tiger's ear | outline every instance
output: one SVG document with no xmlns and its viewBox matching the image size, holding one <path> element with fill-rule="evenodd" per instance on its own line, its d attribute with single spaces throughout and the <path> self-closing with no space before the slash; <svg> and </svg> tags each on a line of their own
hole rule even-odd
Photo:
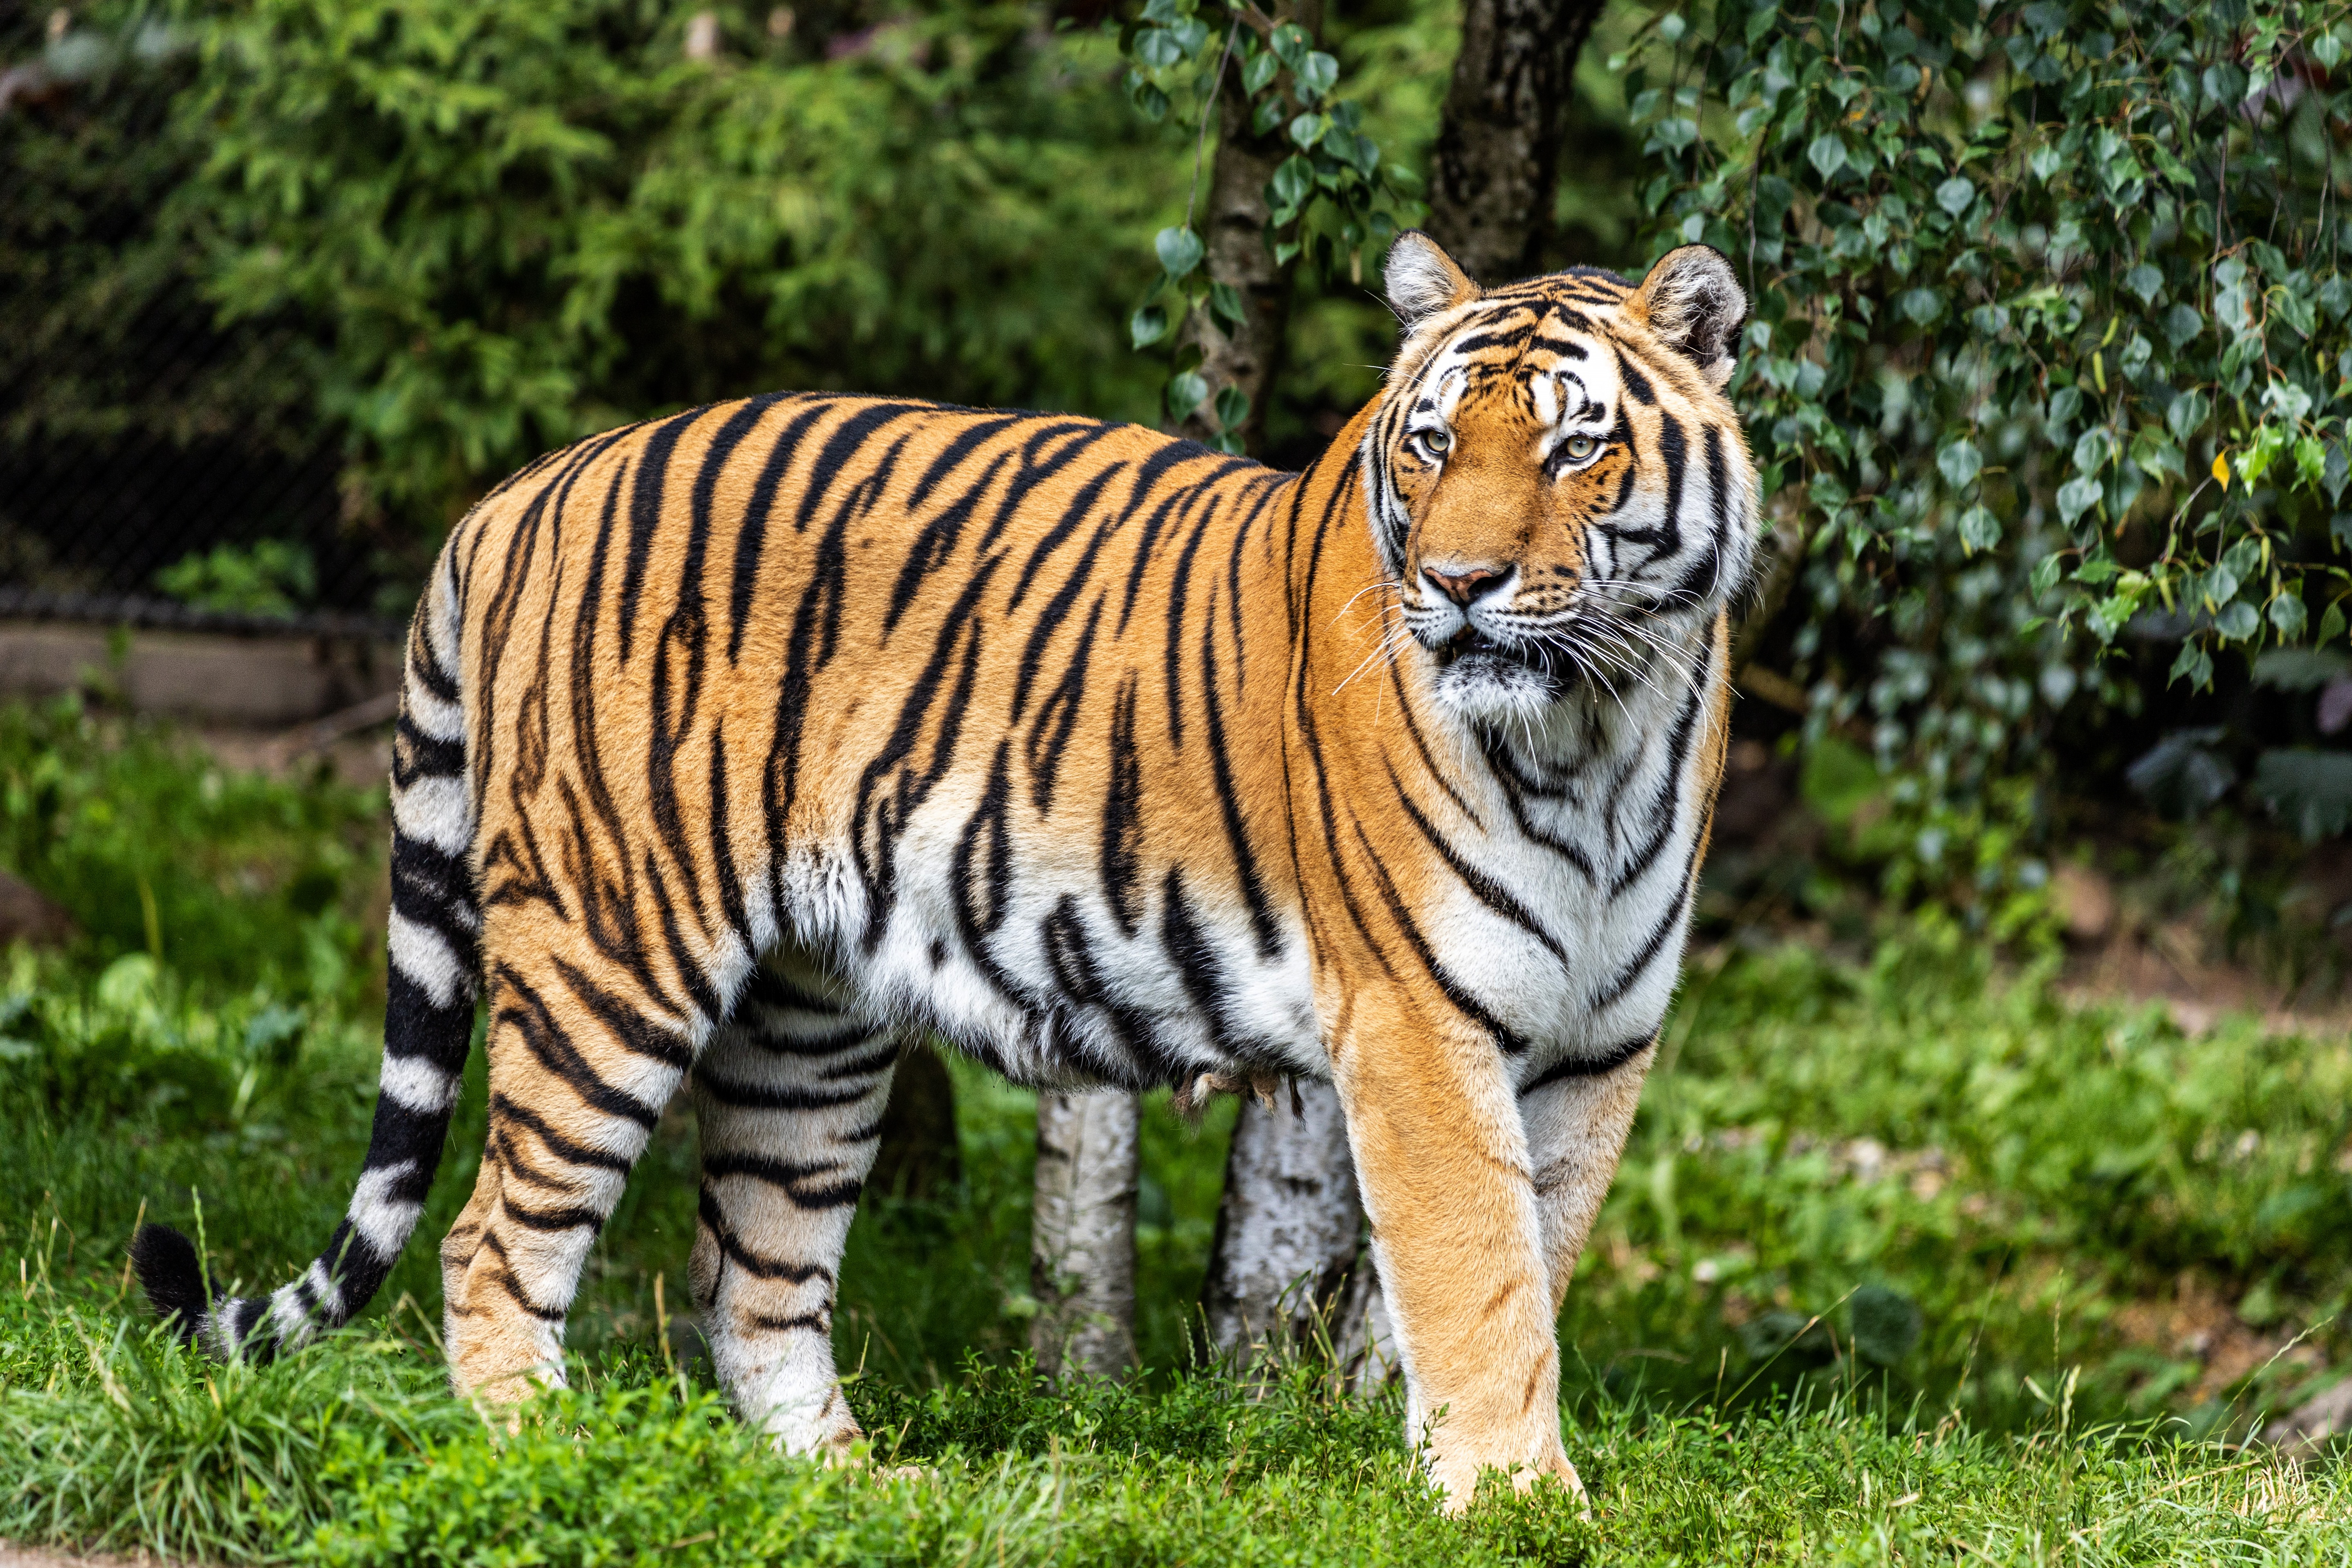
<svg viewBox="0 0 2352 1568">
<path fill-rule="evenodd" d="M 1482 293 L 1478 287 L 1435 241 L 1416 228 L 1399 232 L 1389 251 L 1383 270 L 1387 299 L 1407 333 L 1434 312 L 1474 300 Z"/>
<path fill-rule="evenodd" d="M 1717 390 L 1726 386 L 1735 367 L 1733 353 L 1748 312 L 1748 301 L 1726 257 L 1708 246 L 1689 244 L 1669 252 L 1654 265 L 1626 305 L 1624 310 L 1661 341 L 1691 360 Z"/>
</svg>

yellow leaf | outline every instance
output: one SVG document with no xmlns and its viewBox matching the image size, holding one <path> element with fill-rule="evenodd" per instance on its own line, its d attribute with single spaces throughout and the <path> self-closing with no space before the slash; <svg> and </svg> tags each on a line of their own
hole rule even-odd
<svg viewBox="0 0 2352 1568">
<path fill-rule="evenodd" d="M 2230 482 L 2230 473 L 2225 453 L 2217 453 L 2210 471 L 2226 491 Z"/>
</svg>

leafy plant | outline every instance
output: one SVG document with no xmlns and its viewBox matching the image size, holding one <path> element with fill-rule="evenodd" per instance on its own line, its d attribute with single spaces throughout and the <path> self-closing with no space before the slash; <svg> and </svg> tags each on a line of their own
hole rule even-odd
<svg viewBox="0 0 2352 1568">
<path fill-rule="evenodd" d="M 1392 209 L 1409 176 L 1383 161 L 1381 146 L 1367 131 L 1363 105 L 1335 95 L 1340 65 L 1298 21 L 1274 17 L 1253 4 L 1226 4 L 1222 0 L 1148 0 L 1138 19 L 1117 33 L 1123 56 L 1130 62 L 1123 81 L 1137 110 L 1156 124 L 1174 112 L 1195 130 L 1194 173 L 1183 223 L 1160 229 L 1152 244 L 1160 269 L 1129 321 L 1132 345 L 1144 351 L 1173 336 L 1176 350 L 1163 400 L 1171 422 L 1181 422 L 1210 397 L 1210 383 L 1197 372 L 1198 351 L 1182 329 L 1202 312 L 1231 331 L 1243 329 L 1246 306 L 1233 284 L 1210 278 L 1202 267 L 1208 248 L 1195 224 L 1202 160 L 1223 95 L 1238 92 L 1223 119 L 1229 132 L 1241 123 L 1261 139 L 1278 131 L 1294 150 L 1276 166 L 1264 192 L 1264 243 L 1280 267 L 1303 258 L 1326 272 L 1344 264 L 1350 279 L 1360 282 L 1367 256 L 1378 256 L 1396 229 Z M 1220 449 L 1240 452 L 1239 430 L 1251 411 L 1248 393 L 1231 384 L 1217 389 L 1214 410 Z"/>
<path fill-rule="evenodd" d="M 155 585 L 166 595 L 195 607 L 275 617 L 289 617 L 309 603 L 316 593 L 316 568 L 310 551 L 298 542 L 264 539 L 246 547 L 223 543 L 208 552 L 188 555 L 158 574 Z"/>
<path fill-rule="evenodd" d="M 2178 640 L 2170 679 L 2206 686 L 2218 651 L 2344 638 L 2347 443 L 2352 407 L 2352 284 L 2338 272 L 2345 163 L 2331 128 L 2351 109 L 2352 7 L 2073 0 L 1780 5 L 1718 0 L 1662 13 L 1619 65 L 1660 172 L 1644 195 L 1662 220 L 1654 244 L 1704 240 L 1729 254 L 1749 279 L 1756 306 L 1736 387 L 1776 510 L 1803 535 L 1803 618 L 1788 653 L 1810 681 L 1812 725 L 1866 724 L 1877 756 L 1939 795 L 2029 763 L 2057 715 L 2122 702 L 2130 695 L 2110 656 L 2132 639 Z"/>
</svg>

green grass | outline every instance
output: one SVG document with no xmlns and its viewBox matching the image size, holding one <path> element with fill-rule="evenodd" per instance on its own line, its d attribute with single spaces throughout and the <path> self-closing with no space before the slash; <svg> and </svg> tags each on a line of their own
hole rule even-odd
<svg viewBox="0 0 2352 1568">
<path fill-rule="evenodd" d="M 0 853 L 74 910 L 87 935 L 69 951 L 0 963 L 0 1538 L 85 1542 L 215 1559 L 389 1563 L 814 1562 L 2336 1562 L 2352 1558 L 2346 1475 L 2330 1457 L 2294 1464 L 2242 1440 L 2347 1351 L 2339 1316 L 2352 1288 L 2352 1044 L 2271 1037 L 2244 1024 L 2187 1038 L 2156 1012 L 2067 1006 L 2035 967 L 1998 974 L 1978 942 L 1932 916 L 1892 926 L 1859 969 L 1790 945 L 1702 954 L 1563 1320 L 1570 1448 L 1593 1492 L 1590 1522 L 1558 1495 L 1486 1496 L 1465 1521 L 1438 1519 L 1413 1472 L 1394 1392 L 1342 1398 L 1308 1365 L 1261 1399 L 1184 1363 L 1232 1108 L 1192 1128 L 1157 1103 L 1146 1121 L 1139 1336 L 1150 1370 L 1129 1388 L 1040 1389 L 1023 1361 L 1032 1099 L 958 1067 L 964 1184 L 928 1204 L 870 1203 L 852 1234 L 836 1339 L 882 1461 L 921 1468 L 912 1479 L 826 1471 L 776 1458 L 726 1419 L 689 1336 L 662 1334 L 657 1305 L 677 1310 L 692 1221 L 691 1121 L 667 1122 L 594 1254 L 572 1329 L 576 1386 L 497 1437 L 446 1392 L 436 1354 L 437 1281 L 423 1238 L 355 1328 L 270 1368 L 219 1367 L 163 1343 L 127 1289 L 123 1248 L 139 1212 L 202 1230 L 220 1275 L 268 1286 L 308 1259 L 339 1215 L 366 1134 L 382 992 L 364 913 L 381 874 L 381 798 L 326 784 L 225 777 L 159 731 L 59 709 L 0 710 Z M 425 1228 L 446 1226 L 479 1158 L 480 1061 Z M 2182 1292 L 2219 1321 L 2224 1350 L 2186 1344 L 2166 1317 Z"/>
</svg>

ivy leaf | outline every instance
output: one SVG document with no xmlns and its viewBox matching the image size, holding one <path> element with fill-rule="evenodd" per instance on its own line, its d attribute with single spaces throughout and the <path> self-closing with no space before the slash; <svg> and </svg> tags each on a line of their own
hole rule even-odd
<svg viewBox="0 0 2352 1568">
<path fill-rule="evenodd" d="M 2191 391 L 2179 394 L 2166 411 L 2166 425 L 2177 440 L 2185 444 L 2203 426 L 2208 416 L 2209 404 L 2203 395 Z"/>
<path fill-rule="evenodd" d="M 1847 163 L 1847 151 L 1842 141 L 1833 133 L 1824 132 L 1812 142 L 1807 151 L 1807 157 L 1824 181 L 1830 181 Z"/>
<path fill-rule="evenodd" d="M 1923 287 L 1906 291 L 1898 301 L 1898 307 L 1906 317 L 1921 326 L 1931 324 L 1941 313 L 1943 307 L 1941 297 L 1934 290 Z"/>
<path fill-rule="evenodd" d="M 1312 195 L 1314 189 L 1314 171 L 1312 163 L 1303 155 L 1294 154 L 1278 166 L 1269 183 L 1268 189 L 1278 207 L 1296 210 Z"/>
<path fill-rule="evenodd" d="M 1302 102 L 1310 104 L 1318 100 L 1336 84 L 1339 68 L 1335 57 L 1324 52 L 1312 50 L 1295 67 L 1297 91 Z"/>
<path fill-rule="evenodd" d="M 2179 448 L 2157 427 L 2150 426 L 2140 428 L 2134 437 L 2131 451 L 2131 461 L 2151 479 L 2160 482 L 2168 473 L 2177 479 L 2185 479 L 2185 463 Z"/>
<path fill-rule="evenodd" d="M 1229 384 L 1218 391 L 1214 400 L 1213 412 L 1222 433 L 1235 432 L 1246 418 L 1251 406 L 1251 399 L 1239 386 Z"/>
<path fill-rule="evenodd" d="M 1237 331 L 1246 323 L 1245 310 L 1238 291 L 1229 284 L 1220 281 L 1212 283 L 1208 297 L 1209 304 L 1213 316 Z"/>
<path fill-rule="evenodd" d="M 1174 34 L 1164 28 L 1154 27 L 1144 30 L 1138 36 L 1135 45 L 1136 57 L 1154 69 L 1166 69 L 1181 62 L 1185 56 L 1181 45 Z"/>
<path fill-rule="evenodd" d="M 1145 349 L 1157 342 L 1165 335 L 1168 326 L 1167 311 L 1159 305 L 1147 305 L 1137 310 L 1129 321 L 1132 348 L 1139 350 Z"/>
<path fill-rule="evenodd" d="M 2033 564 L 2029 574 L 2029 586 L 2036 600 L 2047 595 L 2056 585 L 2063 566 L 2063 558 L 2054 552 L 2044 555 Z"/>
<path fill-rule="evenodd" d="M 1242 79 L 1245 92 L 1254 98 L 1265 89 L 1278 75 L 1282 63 L 1278 57 L 1270 51 L 1264 51 L 1253 55 L 1243 66 Z"/>
<path fill-rule="evenodd" d="M 1198 235 L 1187 226 L 1174 226 L 1160 230 L 1155 238 L 1155 250 L 1166 275 L 1171 280 L 1180 279 L 1191 273 L 1202 258 L 1204 247 Z"/>
<path fill-rule="evenodd" d="M 2102 490 L 2096 479 L 2086 475 L 2078 477 L 2059 488 L 2056 497 L 2063 521 L 2070 526 L 2084 512 L 2100 500 Z"/>
<path fill-rule="evenodd" d="M 2164 280 L 2162 272 L 2155 267 L 2144 262 L 2133 268 L 2125 275 L 2124 283 L 2147 304 L 2153 305 L 2163 288 Z"/>
<path fill-rule="evenodd" d="M 2028 165 L 2036 179 L 2045 184 L 2051 181 L 2064 165 L 2064 158 L 2054 144 L 2046 142 L 2035 150 L 2028 158 Z"/>
<path fill-rule="evenodd" d="M 1937 455 L 1937 466 L 1948 484 L 1955 489 L 1965 489 L 1977 477 L 1982 467 L 1981 455 L 1971 441 L 1962 438 L 1947 445 Z"/>
<path fill-rule="evenodd" d="M 1167 402 L 1171 421 L 1181 422 L 1209 396 L 1208 382 L 1196 371 L 1186 371 L 1171 378 L 1167 387 Z"/>
<path fill-rule="evenodd" d="M 2001 527 L 1995 514 L 1982 505 L 1969 507 L 1958 519 L 1958 531 L 1964 546 L 1974 551 L 1990 550 L 2000 542 Z"/>
<path fill-rule="evenodd" d="M 1295 23 L 1286 22 L 1275 27 L 1268 40 L 1269 46 L 1275 54 L 1296 71 L 1311 49 L 1312 38 L 1306 29 Z"/>
<path fill-rule="evenodd" d="M 1303 113 L 1292 119 L 1287 129 L 1287 134 L 1292 142 L 1303 149 L 1312 149 L 1331 125 L 1328 118 L 1320 114 Z"/>
<path fill-rule="evenodd" d="M 2192 306 L 2183 303 L 2173 306 L 2163 318 L 2163 330 L 2168 340 L 2174 351 L 2179 351 L 2198 336 L 2204 327 L 2203 319 Z"/>
<path fill-rule="evenodd" d="M 1965 175 L 1956 174 L 1937 187 L 1935 196 L 1937 205 L 1955 219 L 1961 217 L 1975 200 L 1975 186 Z"/>
<path fill-rule="evenodd" d="M 2081 473 L 2086 475 L 2095 474 L 2110 459 L 2114 450 L 2114 438 L 2105 427 L 2095 426 L 2084 432 L 2074 444 L 2072 454 L 2073 466 Z"/>
</svg>

